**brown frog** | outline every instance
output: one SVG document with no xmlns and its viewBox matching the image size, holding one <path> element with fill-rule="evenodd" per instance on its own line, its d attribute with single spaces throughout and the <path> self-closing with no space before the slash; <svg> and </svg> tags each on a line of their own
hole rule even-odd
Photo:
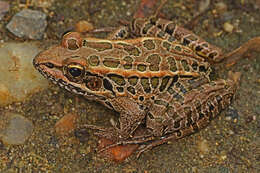
<svg viewBox="0 0 260 173">
<path fill-rule="evenodd" d="M 170 21 L 163 19 L 152 17 L 148 19 L 136 18 L 129 26 L 118 29 L 107 39 L 102 39 L 82 37 L 78 32 L 71 32 L 64 35 L 60 45 L 54 46 L 38 54 L 33 61 L 35 67 L 41 74 L 54 83 L 76 94 L 83 95 L 86 99 L 98 101 L 107 107 L 120 113 L 119 123 L 108 128 L 91 125 L 86 125 L 85 127 L 97 130 L 97 135 L 114 141 L 114 143 L 106 148 L 118 145 L 135 144 L 140 144 L 138 156 L 144 151 L 174 139 L 178 139 L 191 134 L 208 125 L 211 120 L 218 115 L 220 111 L 226 108 L 231 102 L 237 87 L 238 75 L 231 75 L 230 79 L 211 79 L 211 66 L 232 55 L 240 54 L 260 40 L 259 37 L 251 41 L 229 54 L 223 55 L 220 49 L 210 44 L 190 31 L 176 25 Z M 140 126 L 147 132 L 136 135 L 135 132 Z"/>
</svg>

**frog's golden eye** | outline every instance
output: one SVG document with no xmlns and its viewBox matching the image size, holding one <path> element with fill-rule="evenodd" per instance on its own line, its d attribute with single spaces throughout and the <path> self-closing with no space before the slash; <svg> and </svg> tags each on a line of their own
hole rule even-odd
<svg viewBox="0 0 260 173">
<path fill-rule="evenodd" d="M 66 76 L 70 81 L 77 82 L 81 82 L 85 74 L 85 70 L 83 66 L 79 64 L 69 64 L 69 65 L 64 67 L 64 72 Z"/>
<path fill-rule="evenodd" d="M 83 72 L 83 70 L 80 66 L 80 69 L 77 65 L 77 67 L 70 67 L 68 68 L 68 72 L 69 72 L 71 76 L 76 77 L 74 78 L 81 76 Z"/>
</svg>

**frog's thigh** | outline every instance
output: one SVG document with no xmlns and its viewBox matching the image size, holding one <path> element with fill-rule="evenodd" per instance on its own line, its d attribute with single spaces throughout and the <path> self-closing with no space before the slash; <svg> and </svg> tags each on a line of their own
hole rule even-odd
<svg viewBox="0 0 260 173">
<path fill-rule="evenodd" d="M 175 22 L 160 18 L 154 18 L 146 19 L 138 18 L 133 21 L 131 28 L 133 30 L 131 32 L 135 33 L 135 35 L 137 35 L 145 37 L 149 36 L 150 37 L 158 37 L 167 40 L 168 42 L 177 43 L 175 42 L 180 43 L 185 46 L 187 46 L 194 50 L 198 55 L 208 60 L 215 62 L 219 62 L 223 58 L 221 49 L 213 45 L 212 45 L 191 31 L 179 26 L 177 26 Z"/>
<path fill-rule="evenodd" d="M 220 80 L 213 81 L 202 85 L 195 89 L 191 90 L 185 94 L 182 101 L 178 103 L 173 101 L 170 106 L 174 108 L 172 113 L 167 112 L 169 117 L 172 117 L 172 123 L 170 127 L 170 125 L 166 128 L 165 133 L 177 132 L 180 133 L 180 137 L 188 135 L 193 132 L 202 128 L 206 126 L 209 122 L 211 120 L 218 115 L 220 111 L 226 108 L 230 103 L 236 90 L 236 86 L 235 82 L 231 80 L 227 80 L 219 79 Z"/>
<path fill-rule="evenodd" d="M 169 82 L 170 85 L 166 85 L 165 88 L 160 91 L 158 90 L 156 94 L 155 93 L 153 97 L 152 104 L 148 107 L 149 111 L 147 115 L 146 122 L 146 127 L 151 130 L 153 131 L 153 135 L 156 136 L 162 136 L 169 127 L 173 126 L 173 122 L 174 122 L 176 118 L 180 118 L 178 114 L 177 115 L 177 110 L 183 103 L 184 99 L 188 93 L 192 90 L 196 89 L 200 86 L 206 83 L 208 83 L 208 79 L 203 76 L 199 78 L 187 79 L 183 79 L 174 83 L 174 85 L 170 84 L 173 82 Z"/>
<path fill-rule="evenodd" d="M 229 105 L 234 94 L 236 87 L 235 82 L 231 80 L 224 80 L 220 79 L 200 86 L 196 89 L 191 90 L 186 94 L 182 103 L 180 104 L 173 101 L 171 104 L 172 109 L 167 109 L 166 115 L 164 116 L 168 118 L 167 122 L 170 124 L 165 124 L 164 130 L 164 134 L 159 139 L 152 141 L 148 144 L 143 144 L 138 154 L 139 155 L 143 152 L 150 149 L 154 147 L 165 143 L 170 140 L 174 140 L 182 138 L 191 134 L 203 128 L 209 124 L 210 120 L 212 120 L 218 113 Z"/>
</svg>

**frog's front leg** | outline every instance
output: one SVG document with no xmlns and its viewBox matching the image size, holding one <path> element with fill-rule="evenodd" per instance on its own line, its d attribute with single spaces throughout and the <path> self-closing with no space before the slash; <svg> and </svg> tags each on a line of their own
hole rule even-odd
<svg viewBox="0 0 260 173">
<path fill-rule="evenodd" d="M 85 125 L 86 128 L 90 128 L 98 131 L 99 132 L 95 133 L 97 136 L 102 137 L 113 140 L 114 141 L 124 140 L 128 138 L 130 138 L 137 128 L 142 122 L 145 117 L 147 111 L 143 110 L 143 106 L 138 104 L 136 101 L 130 98 L 126 97 L 118 97 L 116 98 L 106 100 L 111 104 L 115 111 L 119 112 L 120 114 L 119 123 L 119 127 L 116 126 L 108 128 L 99 127 L 94 125 Z"/>
</svg>

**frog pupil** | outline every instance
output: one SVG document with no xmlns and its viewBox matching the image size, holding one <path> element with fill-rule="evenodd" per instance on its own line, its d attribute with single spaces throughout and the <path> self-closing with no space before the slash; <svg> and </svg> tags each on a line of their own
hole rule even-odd
<svg viewBox="0 0 260 173">
<path fill-rule="evenodd" d="M 70 67 L 72 68 L 69 68 L 69 73 L 74 77 L 78 77 L 82 74 L 82 70 L 78 68 L 74 67 Z"/>
</svg>

